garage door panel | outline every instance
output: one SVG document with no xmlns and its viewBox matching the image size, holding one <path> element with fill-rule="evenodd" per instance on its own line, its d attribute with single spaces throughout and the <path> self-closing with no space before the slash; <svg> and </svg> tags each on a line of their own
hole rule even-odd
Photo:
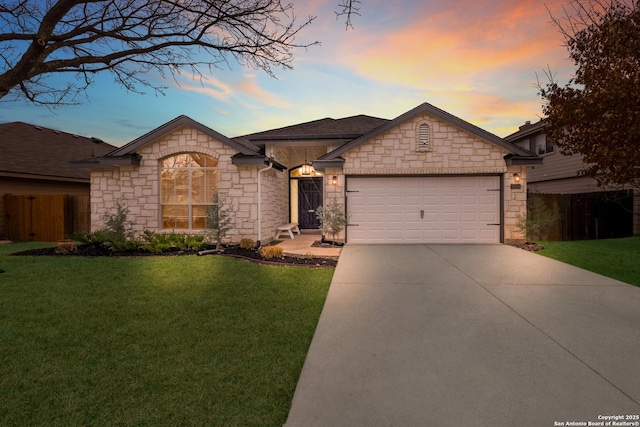
<svg viewBox="0 0 640 427">
<path fill-rule="evenodd" d="M 350 242 L 359 243 L 446 242 L 481 243 L 498 243 L 500 236 L 499 215 L 500 201 L 500 180 L 498 176 L 483 176 L 479 177 L 461 176 L 453 177 L 348 178 L 347 209 L 350 216 L 347 237 Z"/>
<path fill-rule="evenodd" d="M 460 234 L 463 239 L 468 240 L 477 240 L 478 238 L 478 230 L 474 229 L 462 229 Z"/>
<path fill-rule="evenodd" d="M 440 204 L 445 205 L 458 205 L 458 196 L 456 195 L 442 195 L 440 199 Z"/>
<path fill-rule="evenodd" d="M 446 229 L 442 231 L 442 237 L 444 241 L 458 240 L 458 230 L 454 229 Z"/>
<path fill-rule="evenodd" d="M 460 216 L 460 218 L 461 222 L 470 223 L 476 223 L 478 220 L 478 216 L 476 212 L 462 212 Z"/>
<path fill-rule="evenodd" d="M 499 219 L 497 214 L 493 212 L 481 212 L 479 213 L 480 217 L 480 222 L 483 222 L 489 224 L 489 223 L 493 224 L 498 223 Z"/>
</svg>

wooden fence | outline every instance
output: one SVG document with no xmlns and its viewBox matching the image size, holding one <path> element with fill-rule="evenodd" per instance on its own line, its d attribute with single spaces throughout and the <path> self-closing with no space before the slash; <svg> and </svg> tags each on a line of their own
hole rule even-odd
<svg viewBox="0 0 640 427">
<path fill-rule="evenodd" d="M 574 194 L 537 194 L 545 200 L 548 207 L 555 210 L 559 215 L 557 221 L 543 237 L 543 240 L 578 240 L 628 237 L 633 235 L 633 191 L 611 191 L 605 192 Z"/>
<path fill-rule="evenodd" d="M 5 227 L 5 233 L 11 241 L 34 241 L 55 242 L 71 236 L 75 232 L 90 232 L 90 196 L 81 195 L 17 195 L 5 194 L 4 198 L 6 218 Z"/>
</svg>

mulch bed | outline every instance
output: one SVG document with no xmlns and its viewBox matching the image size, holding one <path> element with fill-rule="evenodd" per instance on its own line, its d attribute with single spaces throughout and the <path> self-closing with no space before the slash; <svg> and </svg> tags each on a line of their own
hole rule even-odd
<svg viewBox="0 0 640 427">
<path fill-rule="evenodd" d="M 523 243 L 517 244 L 512 244 L 512 246 L 532 252 L 540 251 L 541 250 L 545 249 L 545 247 L 534 242 L 527 242 Z"/>
<path fill-rule="evenodd" d="M 199 251 L 215 249 L 215 246 L 210 246 L 204 247 L 198 251 L 170 251 L 159 253 L 154 253 L 140 250 L 132 251 L 115 252 L 101 245 L 79 245 L 74 250 L 61 252 L 55 247 L 28 250 L 11 254 L 14 256 L 42 256 L 40 255 L 66 257 L 73 256 L 96 257 L 135 257 L 158 256 L 176 256 L 197 255 Z M 335 267 L 337 264 L 337 257 L 319 257 L 286 255 L 282 258 L 278 259 L 266 259 L 260 255 L 258 251 L 254 250 L 243 249 L 237 246 L 226 246 L 222 251 L 210 254 L 216 256 L 230 256 L 245 259 L 256 262 L 272 265 L 293 265 L 313 267 Z"/>
</svg>

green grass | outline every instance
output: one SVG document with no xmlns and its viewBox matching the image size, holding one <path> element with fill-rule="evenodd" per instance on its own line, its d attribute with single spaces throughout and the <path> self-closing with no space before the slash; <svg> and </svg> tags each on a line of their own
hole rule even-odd
<svg viewBox="0 0 640 427">
<path fill-rule="evenodd" d="M 546 249 L 537 253 L 539 254 L 601 274 L 633 285 L 640 286 L 640 237 L 631 237 L 633 238 L 597 240 L 554 242 L 550 241 L 540 242 Z"/>
<path fill-rule="evenodd" d="M 18 426 L 31 425 L 63 426 L 74 425 L 135 425 L 280 426 L 285 422 L 297 380 L 325 299 L 333 270 L 266 266 L 226 257 L 204 256 L 120 258 L 40 257 L 6 256 L 11 252 L 37 247 L 37 244 L 11 244 L 0 248 L 0 304 L 0 425 Z"/>
</svg>

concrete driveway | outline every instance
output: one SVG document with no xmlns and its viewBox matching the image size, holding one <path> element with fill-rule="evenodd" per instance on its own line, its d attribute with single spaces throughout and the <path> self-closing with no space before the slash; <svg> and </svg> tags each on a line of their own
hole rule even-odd
<svg viewBox="0 0 640 427">
<path fill-rule="evenodd" d="M 286 427 L 335 426 L 528 426 L 593 425 L 606 425 L 611 416 L 629 416 L 614 421 L 636 423 L 607 425 L 640 426 L 640 406 L 640 288 L 626 284 L 531 253 L 504 245 L 345 245 L 296 390 Z"/>
</svg>

